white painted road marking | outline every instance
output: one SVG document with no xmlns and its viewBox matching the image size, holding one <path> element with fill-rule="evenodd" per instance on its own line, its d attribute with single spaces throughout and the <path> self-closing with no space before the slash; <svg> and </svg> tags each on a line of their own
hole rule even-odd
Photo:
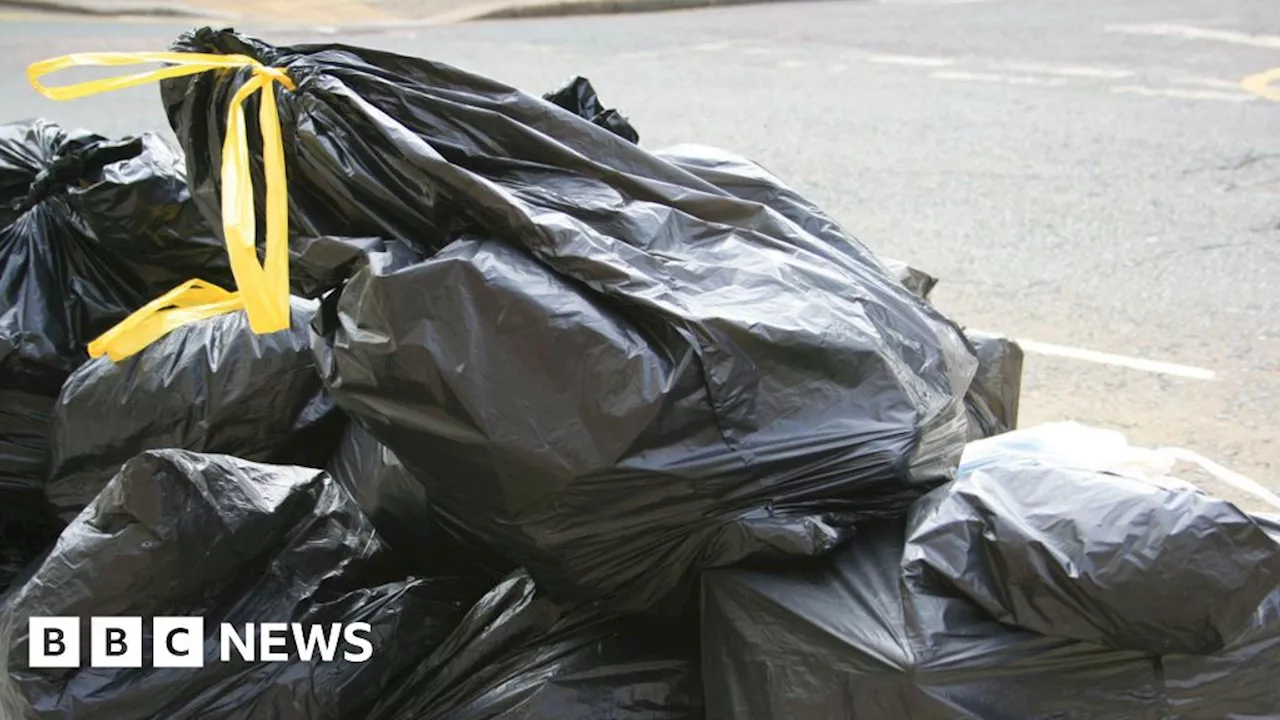
<svg viewBox="0 0 1280 720">
<path fill-rule="evenodd" d="M 1173 78 L 1172 82 L 1180 84 L 1196 85 L 1223 90 L 1237 90 L 1240 86 L 1239 82 L 1214 78 L 1192 76 Z"/>
<path fill-rule="evenodd" d="M 922 67 L 945 67 L 955 64 L 954 58 L 895 55 L 873 55 L 865 59 L 870 62 L 880 64 L 891 64 Z"/>
<path fill-rule="evenodd" d="M 1151 24 L 1147 25 L 1110 25 L 1105 28 L 1107 32 L 1172 37 L 1193 40 L 1205 40 L 1267 48 L 1280 48 L 1280 36 L 1270 35 L 1258 35 L 1234 31 L 1169 24 Z"/>
<path fill-rule="evenodd" d="M 1029 76 L 1012 76 L 993 73 L 976 73 L 957 71 L 941 71 L 931 74 L 934 78 L 946 80 L 993 83 L 1027 86 L 1052 87 L 1058 87 L 1066 85 L 1068 80 L 1060 78 L 1041 78 Z"/>
<path fill-rule="evenodd" d="M 1007 62 L 999 66 L 1005 70 L 1027 73 L 1057 75 L 1069 77 L 1075 77 L 1105 79 L 1118 79 L 1132 77 L 1135 73 L 1129 70 L 1114 69 L 1083 66 L 1059 66 L 1012 62 Z"/>
<path fill-rule="evenodd" d="M 1172 460 L 1193 463 L 1219 480 L 1270 504 L 1280 509 L 1280 497 L 1259 483 L 1189 449 L 1168 447 L 1154 450 L 1154 455 L 1167 457 Z"/>
<path fill-rule="evenodd" d="M 1073 79 L 1094 80 L 1120 80 L 1138 75 L 1134 70 L 1082 65 L 1060 65 L 1004 60 L 987 61 L 986 65 L 1005 72 L 974 72 L 957 69 L 937 70 L 930 75 L 940 80 L 1040 87 L 1064 87 Z M 1249 76 L 1236 83 L 1219 79 L 1184 75 L 1170 80 L 1175 85 L 1198 85 L 1206 89 L 1175 87 L 1160 88 L 1138 85 L 1116 85 L 1108 87 L 1111 93 L 1149 97 L 1239 103 L 1253 102 L 1260 97 L 1280 103 L 1280 68 Z M 1107 30 L 1173 34 L 1175 30 L 1191 32 L 1198 38 L 1205 33 L 1215 39 L 1221 39 L 1224 35 L 1238 41 L 1242 38 L 1253 44 L 1280 43 L 1280 37 L 1242 34 L 1223 31 L 1210 31 L 1171 25 L 1109 26 Z M 951 68 L 957 64 L 957 59 L 948 57 L 881 54 L 863 55 L 862 60 L 870 63 L 925 68 Z M 788 60 L 779 63 L 779 67 L 794 68 L 802 66 L 798 61 Z M 833 70 L 843 70 L 845 65 L 838 65 Z"/>
<path fill-rule="evenodd" d="M 1237 103 L 1252 102 L 1258 99 L 1254 95 L 1236 92 L 1227 92 L 1212 90 L 1197 90 L 1181 88 L 1155 88 L 1140 86 L 1118 86 L 1111 88 L 1111 92 L 1121 94 L 1133 94 L 1151 97 L 1163 97 L 1179 99 L 1204 100 Z"/>
<path fill-rule="evenodd" d="M 1072 347 L 1057 345 L 1022 339 L 1015 339 L 1025 352 L 1042 355 L 1059 357 L 1126 368 L 1145 372 L 1208 381 L 1217 380 L 1217 375 L 1214 371 L 1185 365 L 1139 358 Z"/>
</svg>

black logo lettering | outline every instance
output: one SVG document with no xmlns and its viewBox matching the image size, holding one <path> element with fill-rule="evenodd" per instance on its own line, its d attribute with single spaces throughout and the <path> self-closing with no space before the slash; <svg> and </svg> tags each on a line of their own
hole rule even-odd
<svg viewBox="0 0 1280 720">
<path fill-rule="evenodd" d="M 55 656 L 63 654 L 66 650 L 63 630 L 56 628 L 45 628 L 45 654 L 48 656 Z"/>
<path fill-rule="evenodd" d="M 107 642 L 106 655 L 110 657 L 121 656 L 127 652 L 125 641 L 126 634 L 124 630 L 119 628 L 107 628 Z M 118 647 L 118 651 L 114 649 Z"/>
<path fill-rule="evenodd" d="M 188 629 L 184 628 L 177 628 L 170 632 L 166 638 L 166 645 L 168 650 L 172 655 L 179 656 L 186 656 L 190 654 L 190 651 L 180 651 L 175 648 L 173 642 L 175 636 L 179 634 L 190 634 Z"/>
</svg>

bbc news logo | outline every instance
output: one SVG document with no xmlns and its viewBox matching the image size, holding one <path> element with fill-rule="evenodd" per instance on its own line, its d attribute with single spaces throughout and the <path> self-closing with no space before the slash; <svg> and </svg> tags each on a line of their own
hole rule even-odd
<svg viewBox="0 0 1280 720">
<path fill-rule="evenodd" d="M 314 658 L 331 663 L 340 656 L 347 662 L 362 663 L 371 659 L 373 647 L 368 638 L 372 628 L 366 623 L 304 625 L 299 623 L 248 623 L 242 626 L 222 622 L 219 626 L 219 661 L 225 663 L 239 660 L 251 662 L 311 662 Z M 90 668 L 143 668 L 143 617 L 91 617 L 88 642 Z M 204 619 L 200 617 L 154 617 L 152 621 L 151 668 L 197 668 L 206 665 Z M 28 622 L 29 668 L 80 668 L 82 663 L 81 619 L 77 617 L 31 617 Z"/>
</svg>

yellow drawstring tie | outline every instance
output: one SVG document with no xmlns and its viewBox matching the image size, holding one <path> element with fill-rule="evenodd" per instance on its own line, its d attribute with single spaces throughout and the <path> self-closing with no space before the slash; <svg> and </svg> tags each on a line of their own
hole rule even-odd
<svg viewBox="0 0 1280 720">
<path fill-rule="evenodd" d="M 224 237 L 237 290 L 232 293 L 204 280 L 190 280 L 144 306 L 89 344 L 88 351 L 95 359 L 105 353 L 115 362 L 129 357 L 176 328 L 201 319 L 243 309 L 254 333 L 263 334 L 290 328 L 290 303 L 288 279 L 288 224 L 287 181 L 274 86 L 276 82 L 291 90 L 296 86 L 282 69 L 265 66 L 249 56 L 166 52 L 73 54 L 33 63 L 27 70 L 28 80 L 37 91 L 54 100 L 68 100 L 215 69 L 250 67 L 254 75 L 236 92 L 230 103 L 221 164 L 221 200 Z M 258 90 L 262 90 L 259 118 L 263 147 L 266 200 L 266 260 L 259 264 L 256 247 L 256 217 L 242 102 Z M 41 76 L 75 66 L 123 66 L 157 62 L 170 63 L 169 67 L 60 87 L 47 87 L 38 82 Z"/>
</svg>

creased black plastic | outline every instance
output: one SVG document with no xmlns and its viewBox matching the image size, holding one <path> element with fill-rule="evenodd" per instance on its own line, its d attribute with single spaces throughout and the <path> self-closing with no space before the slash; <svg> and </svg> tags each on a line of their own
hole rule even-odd
<svg viewBox="0 0 1280 720">
<path fill-rule="evenodd" d="M 695 144 L 682 144 L 654 152 L 656 156 L 673 164 L 737 198 L 766 206 L 802 228 L 806 233 L 830 243 L 832 247 L 854 258 L 857 263 L 875 267 L 901 283 L 920 299 L 926 301 L 937 279 L 900 261 L 878 256 L 844 229 L 822 210 L 805 198 L 760 164 L 729 151 L 714 147 Z"/>
<path fill-rule="evenodd" d="M 276 48 L 227 32 L 200 30 L 179 39 L 176 50 L 246 54 L 289 71 L 298 89 L 278 92 L 290 182 L 289 200 L 299 236 L 393 237 L 413 242 L 432 257 L 416 264 L 374 263 L 354 275 L 335 304 L 336 326 L 316 350 L 334 399 L 391 449 L 460 524 L 528 570 L 544 590 L 562 600 L 597 599 L 620 610 L 681 607 L 698 569 L 749 560 L 818 555 L 837 545 L 860 518 L 901 513 L 913 498 L 951 476 L 966 431 L 961 397 L 977 365 L 956 327 L 895 281 L 856 244 L 819 238 L 770 208 L 738 198 L 577 115 L 519 91 L 438 63 L 336 44 Z M 184 143 L 196 195 L 214 208 L 226 105 L 245 75 L 227 71 L 165 82 L 163 91 L 171 121 Z"/>
<path fill-rule="evenodd" d="M 55 399 L 67 374 L 87 360 L 85 344 L 155 296 L 196 275 L 217 283 L 229 281 L 225 251 L 217 244 L 184 184 L 182 160 L 158 138 L 150 135 L 114 141 L 83 131 L 68 131 L 43 119 L 0 125 L 0 538 L 0 592 L 8 585 L 13 569 L 35 557 L 55 536 L 60 524 L 42 497 L 48 458 L 47 433 Z"/>
<path fill-rule="evenodd" d="M 786 572 L 714 571 L 704 574 L 702 633 L 707 717 L 711 720 L 828 720 L 835 717 L 863 720 L 1064 720 L 1113 720 L 1163 717 L 1156 667 L 1147 657 L 1003 627 L 968 601 L 904 588 L 900 568 L 904 523 L 891 521 L 882 526 L 866 527 L 850 545 L 834 553 L 817 568 Z"/>
<path fill-rule="evenodd" d="M 309 322 L 317 303 L 295 299 L 292 304 L 292 329 L 264 335 L 252 333 L 243 311 L 221 315 L 178 328 L 132 357 L 117 364 L 105 356 L 86 363 L 68 378 L 56 403 L 50 434 L 51 456 L 46 495 L 66 520 L 70 520 L 102 490 L 125 462 L 146 449 L 173 448 L 228 454 L 256 462 L 323 467 L 335 452 L 345 419 L 323 387 L 310 347 Z"/>
<path fill-rule="evenodd" d="M 928 300 L 938 279 L 901 261 L 876 255 L 840 227 L 836 222 L 762 166 L 746 158 L 722 149 L 693 144 L 685 144 L 658 151 L 654 154 L 673 163 L 739 198 L 766 205 L 814 235 L 858 254 L 859 261 L 871 264 L 879 263 L 885 272 L 922 300 Z M 991 436 L 1016 428 L 1017 406 L 1021 389 L 1022 351 L 1015 343 L 1003 337 L 965 332 L 978 358 L 978 368 L 964 401 L 969 424 L 968 440 Z"/>
<path fill-rule="evenodd" d="M 156 450 L 135 457 L 62 536 L 33 578 L 12 595 L 3 611 L 9 625 L 4 717 L 20 718 L 23 710 L 43 720 L 349 720 L 362 717 L 400 674 L 416 664 L 446 637 L 484 589 L 463 578 L 401 579 L 371 525 L 348 494 L 320 470 L 249 463 L 224 455 L 205 455 L 177 450 Z M 27 617 L 32 616 L 79 616 L 87 639 L 91 616 L 144 616 L 143 668 L 126 669 L 88 668 L 88 642 L 82 643 L 83 663 L 81 669 L 34 669 L 27 667 Z M 224 621 L 242 629 L 247 622 L 370 623 L 373 654 L 366 663 L 346 661 L 342 645 L 332 663 L 320 659 L 249 663 L 233 652 L 230 662 L 219 662 L 219 626 Z M 150 668 L 151 616 L 204 616 L 206 638 L 203 668 Z"/>
<path fill-rule="evenodd" d="M 0 598 L 29 571 L 32 563 L 51 545 L 63 526 L 42 493 L 27 491 L 10 491 L 5 493 L 0 506 Z"/>
<path fill-rule="evenodd" d="M 366 720 L 688 720 L 703 717 L 698 657 L 696 617 L 609 619 L 584 607 L 559 605 L 540 592 L 526 572 L 514 572 L 475 604 L 456 630 L 431 657 L 401 679 Z"/>
<path fill-rule="evenodd" d="M 580 76 L 575 76 L 566 81 L 560 88 L 542 97 L 546 100 L 600 126 L 633 143 L 639 143 L 639 135 L 629 121 L 615 109 L 605 108 L 600 101 L 597 94 L 589 80 Z"/>
<path fill-rule="evenodd" d="M 118 148 L 111 162 L 107 163 L 90 179 L 82 176 L 79 185 L 68 185 L 65 192 L 72 207 L 85 220 L 101 247 L 134 266 L 146 285 L 145 295 L 148 300 L 196 276 L 229 289 L 235 288 L 225 247 L 192 201 L 186 182 L 184 159 L 161 138 L 150 133 L 108 144 L 104 148 Z"/>
<path fill-rule="evenodd" d="M 5 224 L 0 232 L 0 361 L 9 353 L 68 372 L 85 359 L 85 344 L 148 300 L 194 275 L 218 283 L 230 282 L 225 250 L 216 242 L 198 209 L 191 203 L 180 158 L 154 135 L 114 141 L 82 131 L 67 131 L 51 123 L 39 120 L 0 126 L 0 169 L 6 194 L 0 200 Z"/>
<path fill-rule="evenodd" d="M 902 571 L 907 521 L 896 520 L 862 527 L 855 540 L 813 566 L 786 571 L 718 570 L 703 574 L 702 638 L 707 717 L 713 720 L 827 720 L 834 717 L 868 720 L 1211 720 L 1275 717 L 1280 704 L 1280 686 L 1273 681 L 1280 668 L 1280 590 L 1265 597 L 1242 635 L 1223 651 L 1210 655 L 1152 655 L 1034 633 L 997 622 L 979 606 L 945 586 L 924 583 Z M 1280 525 L 1259 519 L 1278 540 Z"/>
<path fill-rule="evenodd" d="M 304 298 L 317 298 L 338 287 L 358 269 L 363 266 L 369 253 L 380 251 L 390 251 L 394 242 L 378 238 L 324 236 L 320 237 L 309 237 L 293 236 L 290 241 L 290 284 L 293 292 Z"/>
<path fill-rule="evenodd" d="M 966 330 L 965 334 L 978 358 L 978 369 L 965 399 L 966 411 L 969 421 L 969 440 L 973 441 L 1008 432 L 1016 428 L 1020 398 L 1024 352 L 1015 341 L 1003 336 Z"/>
<path fill-rule="evenodd" d="M 482 544 L 431 504 L 424 485 L 416 480 L 393 453 L 354 421 L 347 425 L 337 451 L 330 460 L 327 469 L 337 482 L 352 495 L 401 563 L 411 572 L 426 575 L 460 573 L 484 582 L 494 583 L 513 569 L 510 563 Z"/>
<path fill-rule="evenodd" d="M 1221 650 L 1247 629 L 1259 604 L 1280 585 L 1280 546 L 1257 520 L 1228 501 L 1205 494 L 1194 487 L 1131 474 L 1107 473 L 1076 467 L 1022 448 L 1024 433 L 977 442 L 965 456 L 983 460 L 966 465 L 957 481 L 928 495 L 913 507 L 903 571 L 953 588 L 1000 621 L 1044 634 L 1150 653 L 1208 654 Z"/>
<path fill-rule="evenodd" d="M 328 463 L 327 469 L 336 482 L 354 498 L 390 548 L 402 555 L 414 571 L 429 566 L 446 541 L 437 525 L 423 485 L 416 481 L 394 454 L 355 422 L 350 422 L 344 431 L 337 451 Z"/>
<path fill-rule="evenodd" d="M 766 205 L 814 235 L 858 253 L 860 262 L 880 263 L 886 273 L 923 300 L 927 300 L 939 280 L 929 274 L 895 259 L 877 256 L 841 228 L 836 222 L 762 166 L 748 159 L 721 149 L 691 143 L 658 151 L 654 154 L 673 163 L 739 198 Z M 968 440 L 974 440 L 1009 431 L 1016 427 L 1021 385 L 1023 354 L 1016 342 L 1003 336 L 967 331 L 965 335 L 978 357 L 978 369 L 965 399 L 969 427 Z M 588 108 L 597 107 L 599 102 L 583 101 Z M 587 117 L 590 109 L 580 112 Z"/>
<path fill-rule="evenodd" d="M 932 291 L 938 283 L 938 279 L 930 274 L 901 261 L 885 257 L 882 261 L 891 275 L 919 297 L 926 300 L 930 298 Z"/>
</svg>

